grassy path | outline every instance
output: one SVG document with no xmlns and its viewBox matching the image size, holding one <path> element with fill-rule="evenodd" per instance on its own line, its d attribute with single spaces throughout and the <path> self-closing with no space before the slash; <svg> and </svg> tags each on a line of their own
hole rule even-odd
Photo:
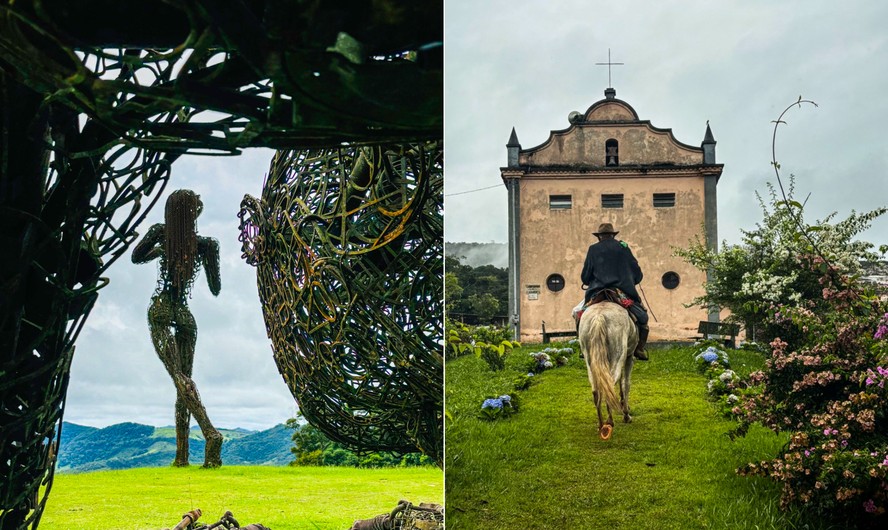
<svg viewBox="0 0 888 530">
<path fill-rule="evenodd" d="M 229 509 L 241 524 L 260 523 L 274 530 L 348 529 L 355 519 L 363 519 L 391 511 L 401 498 L 416 502 L 443 502 L 443 474 L 437 467 L 362 469 L 335 467 L 272 467 L 224 466 L 216 470 L 205 470 L 198 468 L 152 468 L 57 475 L 45 514 L 40 525 L 41 530 L 77 530 L 81 529 L 124 530 L 169 528 L 179 522 L 182 514 L 193 508 L 201 508 L 203 512 L 200 522 L 208 524 L 216 521 Z"/>
<path fill-rule="evenodd" d="M 597 421 L 583 361 L 575 357 L 567 366 L 540 374 L 532 387 L 520 393 L 521 410 L 512 417 L 491 422 L 477 419 L 482 398 L 510 391 L 512 381 L 520 374 L 529 349 L 523 348 L 510 354 L 505 371 L 493 374 L 480 359 L 470 356 L 448 362 L 446 369 L 446 406 L 451 415 L 446 431 L 447 519 L 449 530 L 477 529 L 622 528 L 632 529 L 755 528 L 796 528 L 793 517 L 778 511 L 778 490 L 768 481 L 738 477 L 734 471 L 740 464 L 772 456 L 785 442 L 765 429 L 755 429 L 745 438 L 733 443 L 725 434 L 733 424 L 719 417 L 705 397 L 705 379 L 693 369 L 693 350 L 676 348 L 652 351 L 652 362 L 635 364 L 631 400 L 633 424 L 618 423 L 610 441 L 601 441 L 597 434 Z M 732 354 L 733 369 L 747 372 L 762 364 L 762 357 L 749 353 Z"/>
</svg>

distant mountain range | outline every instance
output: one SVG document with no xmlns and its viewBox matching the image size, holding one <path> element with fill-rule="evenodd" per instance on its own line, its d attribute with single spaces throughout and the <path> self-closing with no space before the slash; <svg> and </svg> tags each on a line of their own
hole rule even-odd
<svg viewBox="0 0 888 530">
<path fill-rule="evenodd" d="M 102 429 L 63 422 L 62 433 L 57 470 L 61 472 L 76 472 L 143 467 L 169 466 L 174 459 L 176 447 L 175 430 L 172 426 L 158 428 L 136 423 L 120 423 Z M 286 465 L 294 459 L 291 453 L 293 430 L 282 424 L 263 431 L 251 431 L 244 429 L 219 429 L 224 439 L 222 450 L 223 465 Z M 193 465 L 203 464 L 205 443 L 199 427 L 193 427 L 190 436 L 189 450 L 190 460 Z"/>
</svg>

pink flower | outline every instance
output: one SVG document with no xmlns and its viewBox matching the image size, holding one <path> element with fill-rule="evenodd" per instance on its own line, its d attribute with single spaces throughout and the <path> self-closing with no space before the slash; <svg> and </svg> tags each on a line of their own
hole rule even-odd
<svg viewBox="0 0 888 530">
<path fill-rule="evenodd" d="M 872 513 L 876 511 L 876 508 L 873 500 L 869 499 L 863 504 L 865 511 L 869 513 Z"/>
</svg>

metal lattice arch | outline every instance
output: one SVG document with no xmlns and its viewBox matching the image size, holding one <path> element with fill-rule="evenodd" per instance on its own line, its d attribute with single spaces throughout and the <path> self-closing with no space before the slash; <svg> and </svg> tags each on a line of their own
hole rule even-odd
<svg viewBox="0 0 888 530">
<path fill-rule="evenodd" d="M 443 149 L 439 141 L 404 144 L 277 152 L 260 200 L 246 196 L 240 216 L 245 259 L 256 266 L 260 297 L 276 363 L 307 420 L 335 440 L 354 449 L 408 452 L 419 449 L 441 463 L 442 449 L 443 375 L 441 354 L 443 330 L 443 240 L 442 235 Z"/>
</svg>

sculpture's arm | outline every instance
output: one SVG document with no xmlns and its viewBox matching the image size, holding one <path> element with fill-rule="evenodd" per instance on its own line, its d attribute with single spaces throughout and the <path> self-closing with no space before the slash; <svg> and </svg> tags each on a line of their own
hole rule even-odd
<svg viewBox="0 0 888 530">
<path fill-rule="evenodd" d="M 137 264 L 146 263 L 161 256 L 163 252 L 164 225 L 159 223 L 150 227 L 143 239 L 136 244 L 131 257 L 133 263 Z"/>
<path fill-rule="evenodd" d="M 220 264 L 219 244 L 216 239 L 207 237 L 200 237 L 198 240 L 199 252 L 201 259 L 202 265 L 205 271 L 210 292 L 217 297 L 221 289 Z"/>
</svg>

